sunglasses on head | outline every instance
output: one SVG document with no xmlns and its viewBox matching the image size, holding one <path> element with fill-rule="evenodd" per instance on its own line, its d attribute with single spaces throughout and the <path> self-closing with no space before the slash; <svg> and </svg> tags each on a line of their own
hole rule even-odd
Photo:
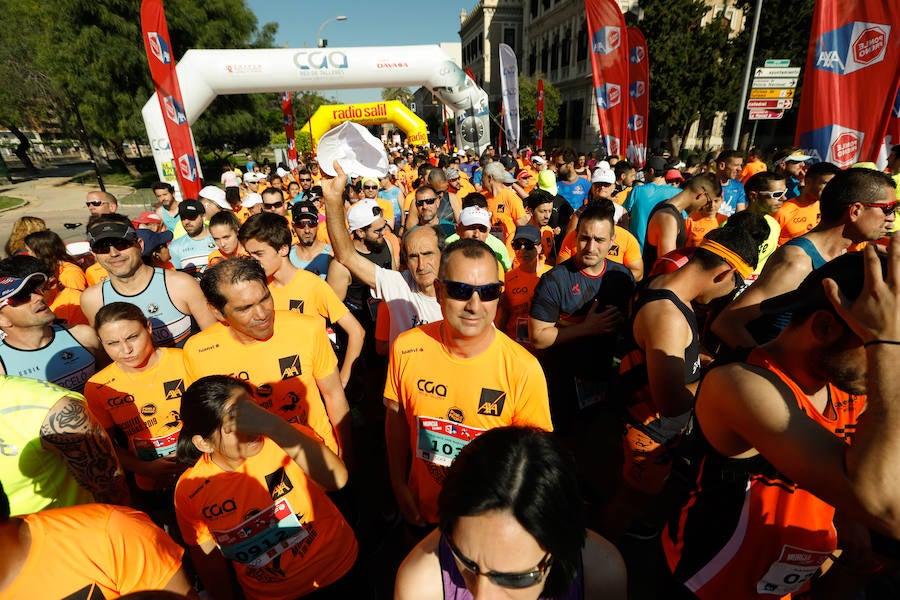
<svg viewBox="0 0 900 600">
<path fill-rule="evenodd" d="M 277 201 L 274 203 L 263 203 L 264 208 L 269 209 L 276 209 L 280 208 L 284 205 L 284 201 Z"/>
<path fill-rule="evenodd" d="M 427 204 L 427 205 L 431 205 L 435 203 L 437 199 L 436 197 L 431 197 L 433 198 L 418 199 L 415 201 L 416 207 L 420 207 Z"/>
<path fill-rule="evenodd" d="M 98 207 L 105 203 L 102 201 L 86 201 L 86 206 L 89 206 Z"/>
<path fill-rule="evenodd" d="M 890 214 L 894 213 L 900 204 L 900 201 L 895 201 L 890 203 L 867 203 L 863 202 L 859 203 L 866 207 L 880 209 L 886 217 L 890 215 Z"/>
<path fill-rule="evenodd" d="M 477 292 L 481 301 L 489 302 L 498 299 L 501 295 L 503 283 L 494 283 L 479 285 L 474 285 L 448 280 L 440 280 L 444 286 L 449 297 L 456 300 L 467 301 Z"/>
<path fill-rule="evenodd" d="M 108 254 L 111 250 L 113 248 L 120 252 L 124 251 L 130 248 L 134 245 L 134 241 L 122 238 L 117 238 L 113 239 L 107 238 L 98 241 L 91 245 L 91 250 L 96 254 Z"/>
<path fill-rule="evenodd" d="M 541 583 L 546 572 L 552 562 L 552 557 L 548 551 L 535 568 L 529 571 L 520 573 L 507 573 L 492 571 L 481 571 L 476 562 L 463 555 L 448 536 L 444 536 L 453 555 L 464 569 L 477 576 L 481 575 L 486 577 L 497 586 L 510 589 L 521 589 L 528 588 Z"/>
<path fill-rule="evenodd" d="M 776 191 L 759 191 L 758 194 L 764 196 L 774 199 L 780 199 L 786 194 L 786 190 L 780 190 Z"/>
<path fill-rule="evenodd" d="M 528 240 L 524 240 L 520 239 L 521 240 L 514 240 L 512 243 L 512 247 L 514 250 L 518 250 L 522 249 L 527 250 L 533 250 L 536 246 L 534 243 Z"/>
<path fill-rule="evenodd" d="M 39 294 L 43 292 L 46 284 L 44 280 L 43 282 L 31 282 L 26 285 L 20 290 L 14 294 L 0 301 L 0 308 L 6 306 L 17 307 L 26 304 L 30 301 L 33 294 L 37 293 Z"/>
</svg>

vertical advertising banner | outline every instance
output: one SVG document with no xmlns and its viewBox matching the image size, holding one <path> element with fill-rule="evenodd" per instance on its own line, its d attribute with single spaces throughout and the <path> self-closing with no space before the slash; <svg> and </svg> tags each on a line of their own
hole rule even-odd
<svg viewBox="0 0 900 600">
<path fill-rule="evenodd" d="M 298 159 L 295 134 L 294 114 L 292 104 L 292 93 L 286 91 L 281 93 L 281 103 L 287 146 L 288 165 L 290 170 L 296 178 L 297 174 Z"/>
<path fill-rule="evenodd" d="M 142 0 L 141 17 L 142 32 L 151 75 L 160 104 L 175 164 L 175 173 L 183 198 L 197 198 L 201 187 L 201 178 L 199 164 L 194 147 L 177 76 L 162 0 Z"/>
<path fill-rule="evenodd" d="M 643 167 L 646 161 L 648 139 L 649 87 L 649 61 L 646 40 L 642 32 L 636 27 L 627 27 L 627 34 L 629 53 L 628 111 L 626 158 L 633 164 L 639 168 Z"/>
<path fill-rule="evenodd" d="M 886 131 L 884 137 L 884 142 L 882 150 L 876 162 L 880 169 L 886 168 L 889 154 L 892 147 L 900 144 L 900 85 L 898 85 L 898 89 L 895 95 Z"/>
<path fill-rule="evenodd" d="M 585 6 L 590 48 L 590 54 L 599 124 L 604 145 L 608 154 L 622 156 L 625 150 L 623 142 L 627 133 L 628 111 L 628 103 L 625 94 L 628 88 L 629 67 L 627 34 L 624 16 L 615 0 L 585 0 Z"/>
<path fill-rule="evenodd" d="M 539 79 L 537 85 L 537 94 L 536 117 L 535 127 L 536 129 L 536 149 L 542 150 L 544 129 L 544 90 L 543 79 Z"/>
<path fill-rule="evenodd" d="M 499 47 L 499 54 L 501 74 L 501 87 L 503 106 L 503 120 L 507 149 L 513 151 L 517 150 L 519 144 L 520 134 L 519 101 L 518 76 L 517 60 L 514 51 L 509 45 L 501 43 Z"/>
<path fill-rule="evenodd" d="M 843 169 L 859 161 L 875 161 L 882 146 L 900 76 L 900 14 L 894 3 L 881 0 L 862 0 L 851 2 L 840 0 L 821 0 L 816 2 L 796 134 L 796 143 L 816 159 L 834 163 Z"/>
</svg>

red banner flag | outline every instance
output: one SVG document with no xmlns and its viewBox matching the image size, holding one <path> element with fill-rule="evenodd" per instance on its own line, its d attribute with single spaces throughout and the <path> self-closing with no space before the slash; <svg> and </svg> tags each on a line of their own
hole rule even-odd
<svg viewBox="0 0 900 600">
<path fill-rule="evenodd" d="M 647 46 L 644 34 L 636 27 L 627 27 L 627 35 L 629 50 L 629 70 L 627 139 L 626 156 L 629 161 L 639 168 L 644 166 L 646 159 L 648 139 L 649 88 L 649 63 Z"/>
<path fill-rule="evenodd" d="M 294 122 L 294 116 L 292 104 L 292 97 L 291 93 L 286 91 L 281 93 L 281 103 L 285 132 L 287 143 L 287 152 L 289 169 L 296 178 L 297 174 L 298 158 L 296 144 Z"/>
<path fill-rule="evenodd" d="M 535 124 L 536 132 L 536 149 L 538 150 L 542 149 L 544 128 L 544 90 L 543 79 L 539 79 L 537 85 L 537 93 L 536 120 Z"/>
<path fill-rule="evenodd" d="M 878 158 L 877 164 L 879 168 L 884 169 L 887 165 L 887 160 L 893 146 L 900 145 L 900 87 L 898 87 L 892 107 L 887 129 L 884 138 L 884 146 L 881 153 Z"/>
<path fill-rule="evenodd" d="M 624 153 L 623 141 L 627 133 L 628 103 L 622 92 L 628 88 L 628 51 L 627 34 L 624 16 L 615 0 L 585 0 L 585 6 L 590 48 L 590 53 L 599 124 L 605 148 L 608 154 L 620 156 Z"/>
<path fill-rule="evenodd" d="M 175 162 L 175 171 L 183 198 L 197 198 L 201 187 L 200 169 L 196 154 L 177 76 L 162 0 L 143 0 L 141 7 L 141 23 L 146 52 L 152 78 L 163 115 L 171 149 Z"/>
<path fill-rule="evenodd" d="M 883 142 L 900 76 L 900 14 L 893 3 L 882 0 L 862 0 L 851 2 L 839 0 L 819 0 L 815 5 L 803 90 L 798 117 L 796 143 L 817 159 L 831 162 L 843 168 L 860 161 L 875 161 Z"/>
</svg>

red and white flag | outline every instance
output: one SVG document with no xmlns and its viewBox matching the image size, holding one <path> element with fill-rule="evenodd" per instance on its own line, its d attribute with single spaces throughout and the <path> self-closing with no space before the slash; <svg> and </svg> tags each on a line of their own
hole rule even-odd
<svg viewBox="0 0 900 600">
<path fill-rule="evenodd" d="M 626 137 L 628 116 L 628 103 L 626 93 L 628 88 L 629 70 L 627 33 L 624 16 L 615 0 L 585 0 L 585 4 L 593 79 L 600 129 L 605 148 L 608 154 L 622 156 L 625 150 L 624 141 Z"/>
<path fill-rule="evenodd" d="M 629 59 L 628 112 L 626 158 L 638 168 L 643 167 L 646 161 L 648 138 L 649 97 L 650 93 L 649 78 L 649 61 L 646 40 L 642 32 L 636 27 L 628 27 L 627 31 L 629 50 Z"/>
<path fill-rule="evenodd" d="M 539 79 L 537 85 L 537 95 L 536 118 L 535 126 L 536 132 L 536 149 L 542 149 L 544 129 L 544 90 L 543 79 Z"/>
</svg>

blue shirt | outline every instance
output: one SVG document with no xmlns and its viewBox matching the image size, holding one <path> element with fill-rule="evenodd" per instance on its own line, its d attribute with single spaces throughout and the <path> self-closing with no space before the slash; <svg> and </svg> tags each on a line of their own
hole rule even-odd
<svg viewBox="0 0 900 600">
<path fill-rule="evenodd" d="M 724 200 L 718 212 L 729 217 L 733 215 L 737 210 L 739 204 L 747 205 L 746 198 L 743 185 L 738 180 L 730 179 L 722 188 Z"/>
<path fill-rule="evenodd" d="M 672 185 L 648 183 L 633 188 L 624 201 L 623 207 L 630 212 L 629 230 L 637 239 L 643 251 L 645 238 L 651 212 L 656 205 L 677 195 L 682 190 Z"/>
<path fill-rule="evenodd" d="M 582 207 L 589 193 L 591 185 L 590 181 L 583 177 L 579 177 L 572 183 L 568 183 L 561 181 L 557 181 L 558 194 L 564 197 L 573 209 L 577 210 Z"/>
<path fill-rule="evenodd" d="M 801 192 L 800 187 L 800 181 L 795 176 L 789 175 L 786 180 L 786 192 L 785 199 L 791 199 L 799 196 Z"/>
<path fill-rule="evenodd" d="M 186 234 L 170 243 L 169 248 L 172 263 L 175 269 L 187 272 L 192 275 L 198 276 L 203 273 L 208 265 L 208 255 L 218 248 L 208 230 L 205 236 L 195 239 Z"/>
</svg>

